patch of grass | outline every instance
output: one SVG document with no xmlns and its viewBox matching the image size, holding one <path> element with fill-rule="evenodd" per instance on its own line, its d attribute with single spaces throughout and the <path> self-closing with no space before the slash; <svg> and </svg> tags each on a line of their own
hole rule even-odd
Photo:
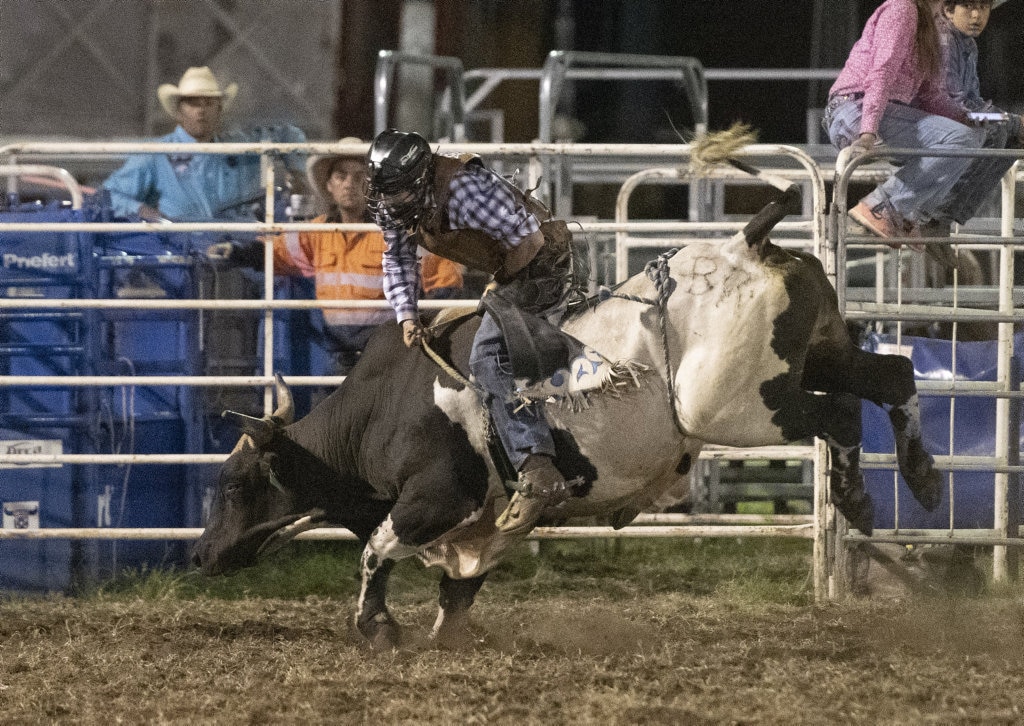
<svg viewBox="0 0 1024 726">
<path fill-rule="evenodd" d="M 114 579 L 85 590 L 80 594 L 149 599 L 191 599 L 202 596 L 228 600 L 259 598 L 301 599 L 312 595 L 345 598 L 353 597 L 359 590 L 358 578 L 360 549 L 354 542 L 295 542 L 283 550 L 261 560 L 257 565 L 226 576 L 205 577 L 195 570 L 170 569 L 125 571 Z"/>
<path fill-rule="evenodd" d="M 813 598 L 809 580 L 811 545 L 805 541 L 750 539 L 717 539 L 685 540 L 671 541 L 641 540 L 622 540 L 611 543 L 562 542 L 545 551 L 539 560 L 537 578 L 547 585 L 568 591 L 596 591 L 607 597 L 631 598 L 645 594 L 678 592 L 696 595 L 728 594 L 733 597 L 776 603 L 804 603 Z"/>
<path fill-rule="evenodd" d="M 490 575 L 488 584 L 499 584 L 513 596 L 528 597 L 540 590 L 554 590 L 586 596 L 599 595 L 623 601 L 652 593 L 678 592 L 700 596 L 719 595 L 770 603 L 797 604 L 809 602 L 813 595 L 810 589 L 810 542 L 804 541 L 748 539 L 710 539 L 702 540 L 610 540 L 542 542 L 536 556 L 527 543 L 514 550 Z M 132 571 L 80 593 L 83 597 L 134 598 L 155 601 L 205 597 L 226 600 L 253 598 L 301 599 L 312 596 L 342 599 L 355 598 L 359 588 L 359 546 L 354 543 L 296 542 L 251 568 L 226 576 L 207 578 L 194 571 L 168 570 Z M 440 570 L 423 568 L 416 560 L 400 561 L 392 577 L 391 591 L 434 599 Z"/>
</svg>

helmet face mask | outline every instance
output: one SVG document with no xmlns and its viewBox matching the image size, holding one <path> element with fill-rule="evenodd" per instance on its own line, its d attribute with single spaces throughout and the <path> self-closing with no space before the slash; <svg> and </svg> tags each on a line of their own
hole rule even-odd
<svg viewBox="0 0 1024 726">
<path fill-rule="evenodd" d="M 389 130 L 379 133 L 372 143 L 368 154 L 368 182 L 367 195 L 368 205 L 378 225 L 385 229 L 396 229 L 409 228 L 416 224 L 429 205 L 433 170 L 433 158 L 428 142 L 417 134 Z"/>
</svg>

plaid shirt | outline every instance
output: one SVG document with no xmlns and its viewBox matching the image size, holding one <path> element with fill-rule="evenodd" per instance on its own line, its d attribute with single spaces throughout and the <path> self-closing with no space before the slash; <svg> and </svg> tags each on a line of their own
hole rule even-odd
<svg viewBox="0 0 1024 726">
<path fill-rule="evenodd" d="M 962 109 L 952 101 L 945 91 L 942 78 L 926 78 L 918 68 L 914 53 L 917 16 L 917 9 L 913 0 L 886 0 L 868 19 L 861 36 L 852 49 L 842 71 L 830 91 L 830 95 L 864 92 L 860 133 L 877 133 L 880 120 L 889 101 L 896 101 L 917 107 L 927 112 L 947 117 L 960 122 L 965 120 Z"/>
<path fill-rule="evenodd" d="M 521 205 L 517 203 L 513 192 L 496 173 L 483 167 L 470 165 L 463 168 L 451 179 L 447 209 L 450 229 L 473 229 L 481 231 L 497 241 L 506 250 L 516 247 L 523 238 L 539 230 L 539 221 Z M 417 261 L 417 237 L 404 229 L 384 230 L 386 246 L 383 258 L 385 296 L 395 311 L 398 321 L 416 318 L 420 273 Z"/>
</svg>

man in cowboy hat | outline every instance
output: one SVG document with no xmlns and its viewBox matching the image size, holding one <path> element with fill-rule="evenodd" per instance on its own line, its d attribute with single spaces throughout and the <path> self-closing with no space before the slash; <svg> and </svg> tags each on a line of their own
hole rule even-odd
<svg viewBox="0 0 1024 726">
<path fill-rule="evenodd" d="M 317 299 L 384 300 L 382 259 L 386 243 L 380 231 L 352 231 L 331 230 L 287 233 L 273 237 L 275 273 L 314 278 Z M 360 150 L 312 157 L 307 162 L 307 181 L 328 211 L 313 219 L 314 223 L 334 223 L 357 224 L 371 221 L 366 205 L 366 165 L 364 151 Z M 333 358 L 328 375 L 346 375 L 355 364 L 374 328 L 393 317 L 390 307 L 382 308 L 324 308 L 323 313 L 325 346 Z M 460 265 L 424 251 L 421 265 L 425 297 L 450 298 L 460 295 L 463 283 Z M 263 267 L 263 249 L 260 243 L 245 245 L 222 243 L 211 247 L 208 253 L 212 258 L 259 268 Z M 359 138 L 349 137 L 340 140 L 339 144 L 365 144 Z"/>
<path fill-rule="evenodd" d="M 109 190 L 114 213 L 120 216 L 138 216 L 146 220 L 207 221 L 218 219 L 255 219 L 255 203 L 262 199 L 259 155 L 222 155 L 175 153 L 171 154 L 141 154 L 132 157 L 103 183 L 103 187 Z M 177 85 L 162 83 L 157 92 L 161 107 L 178 122 L 174 131 L 156 140 L 162 142 L 189 143 L 269 141 L 281 142 L 305 142 L 305 134 L 294 126 L 265 127 L 248 131 L 221 134 L 222 117 L 234 101 L 238 90 L 236 82 L 222 87 L 210 69 L 205 66 L 188 68 Z M 290 154 L 284 161 L 289 171 L 302 173 L 302 158 Z"/>
<path fill-rule="evenodd" d="M 134 154 L 102 184 L 109 192 L 112 209 L 117 217 L 193 222 L 222 221 L 255 221 L 259 216 L 259 203 L 265 198 L 259 154 L 206 154 L 176 152 Z M 215 142 L 305 142 L 304 132 L 290 125 L 222 133 L 222 117 L 235 100 L 239 87 L 234 83 L 223 86 L 207 66 L 187 68 L 177 84 L 161 84 L 157 93 L 161 106 L 178 123 L 172 132 L 153 141 L 187 144 Z M 253 374 L 258 354 L 258 313 L 254 311 L 214 311 L 206 315 L 203 331 L 207 371 L 223 374 Z M 194 278 L 206 295 L 217 298 L 258 297 L 256 281 L 244 270 L 230 270 L 211 276 L 208 270 L 198 269 Z M 151 268 L 147 271 L 128 268 L 124 275 L 116 274 L 114 284 L 118 297 L 163 297 L 173 292 L 166 271 Z M 207 399 L 210 406 L 256 412 L 261 406 L 253 392 L 238 389 Z M 302 155 L 286 156 L 284 165 L 304 187 Z M 207 245 L 209 235 L 199 235 L 191 247 Z"/>
</svg>

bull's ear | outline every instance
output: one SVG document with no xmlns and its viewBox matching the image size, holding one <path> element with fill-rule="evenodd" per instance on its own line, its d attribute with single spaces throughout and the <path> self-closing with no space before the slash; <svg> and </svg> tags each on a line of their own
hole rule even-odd
<svg viewBox="0 0 1024 726">
<path fill-rule="evenodd" d="M 262 456 L 260 462 L 260 468 L 261 472 L 269 484 L 275 488 L 283 494 L 287 494 L 287 492 L 276 474 L 274 470 L 278 460 L 277 454 L 267 453 Z"/>
<path fill-rule="evenodd" d="M 271 441 L 275 430 L 275 425 L 271 420 L 249 416 L 245 414 L 232 411 L 224 411 L 221 417 L 236 424 L 244 434 L 248 434 L 253 440 L 257 447 L 263 447 Z"/>
</svg>

